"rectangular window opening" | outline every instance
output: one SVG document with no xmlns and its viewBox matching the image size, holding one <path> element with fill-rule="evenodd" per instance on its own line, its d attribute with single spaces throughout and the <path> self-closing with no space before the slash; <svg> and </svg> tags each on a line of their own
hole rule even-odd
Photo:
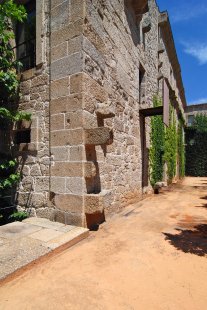
<svg viewBox="0 0 207 310">
<path fill-rule="evenodd" d="M 142 65 L 140 65 L 139 72 L 139 102 L 142 103 L 140 104 L 145 103 L 145 71 Z"/>
<path fill-rule="evenodd" d="M 36 65 L 36 1 L 32 0 L 30 1 L 16 1 L 20 4 L 24 4 L 25 7 L 27 12 L 27 19 L 22 23 L 18 22 L 16 25 L 15 33 L 16 47 L 16 59 L 22 63 L 22 67 L 18 69 L 21 71 L 25 71 L 29 69 L 34 68 Z"/>
<path fill-rule="evenodd" d="M 27 129 L 23 130 L 20 130 L 15 132 L 14 139 L 14 144 L 29 143 L 31 142 L 31 129 Z"/>
</svg>

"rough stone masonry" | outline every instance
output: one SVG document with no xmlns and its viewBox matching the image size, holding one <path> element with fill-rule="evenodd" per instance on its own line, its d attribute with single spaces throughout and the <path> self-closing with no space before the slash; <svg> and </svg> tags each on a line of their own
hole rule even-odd
<svg viewBox="0 0 207 310">
<path fill-rule="evenodd" d="M 149 146 L 150 119 L 146 118 L 145 130 L 146 142 L 143 147 L 140 110 L 154 106 L 152 100 L 154 95 L 162 93 L 162 79 L 167 79 L 172 96 L 171 100 L 180 112 L 186 104 L 179 63 L 177 57 L 168 16 L 166 12 L 160 13 L 155 1 L 149 0 L 44 0 L 36 2 L 36 67 L 22 73 L 21 80 L 21 98 L 19 109 L 32 112 L 32 123 L 21 125 L 31 130 L 30 143 L 21 143 L 15 147 L 19 159 L 22 178 L 15 201 L 19 209 L 27 209 L 30 215 L 75 225 L 91 227 L 103 221 L 108 214 L 117 211 L 127 205 L 140 199 L 143 193 L 150 191 L 149 182 L 143 183 L 143 175 L 148 182 L 147 150 Z"/>
</svg>

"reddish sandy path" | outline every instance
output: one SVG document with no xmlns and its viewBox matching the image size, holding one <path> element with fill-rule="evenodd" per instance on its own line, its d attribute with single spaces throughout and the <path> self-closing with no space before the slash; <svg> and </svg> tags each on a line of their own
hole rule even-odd
<svg viewBox="0 0 207 310">
<path fill-rule="evenodd" d="M 5 284 L 0 287 L 0 309 L 4 310 L 57 309 L 105 309 L 175 310 L 207 310 L 207 178 L 187 178 L 182 185 L 177 185 L 173 191 L 169 191 L 162 194 L 150 197 L 143 201 L 126 209 L 120 214 L 113 217 L 96 232 L 83 242 L 53 258 L 25 272 L 19 277 Z M 176 227 L 186 229 L 182 232 L 174 230 Z M 192 228 L 199 225 L 203 225 L 198 227 L 197 231 Z M 190 251 L 193 253 L 187 253 L 183 251 Z M 163 232 L 168 233 L 167 237 Z"/>
</svg>

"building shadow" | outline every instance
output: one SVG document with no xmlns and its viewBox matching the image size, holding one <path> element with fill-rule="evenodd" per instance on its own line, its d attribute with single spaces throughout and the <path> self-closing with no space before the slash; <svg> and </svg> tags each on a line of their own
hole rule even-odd
<svg viewBox="0 0 207 310">
<path fill-rule="evenodd" d="M 194 206 L 197 208 L 206 208 L 207 210 L 207 204 L 201 204 L 203 205 Z"/>
<path fill-rule="evenodd" d="M 178 250 L 180 250 L 185 253 L 190 253 L 199 256 L 205 256 L 207 253 L 207 224 L 203 224 L 196 226 L 191 230 L 185 230 L 177 229 L 178 232 L 179 230 L 179 234 L 175 234 L 163 233 L 165 235 L 165 239 Z"/>
</svg>

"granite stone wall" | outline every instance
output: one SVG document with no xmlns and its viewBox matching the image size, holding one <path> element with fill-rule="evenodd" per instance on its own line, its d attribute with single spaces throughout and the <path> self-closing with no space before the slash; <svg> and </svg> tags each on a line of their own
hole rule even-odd
<svg viewBox="0 0 207 310">
<path fill-rule="evenodd" d="M 167 78 L 177 98 L 177 105 L 182 107 L 175 67 L 168 49 L 166 38 L 161 33 L 166 31 L 160 23 L 160 12 L 154 0 L 145 1 L 131 0 L 60 0 L 52 1 L 46 0 L 42 2 L 41 21 L 41 56 L 42 62 L 33 71 L 23 73 L 21 87 L 23 96 L 20 105 L 20 110 L 30 110 L 33 114 L 31 129 L 31 144 L 18 146 L 23 161 L 22 172 L 23 177 L 18 191 L 18 207 L 27 206 L 32 214 L 69 224 L 91 227 L 103 221 L 108 214 L 119 211 L 123 207 L 140 199 L 144 193 L 150 191 L 148 172 L 148 162 L 150 123 L 150 118 L 146 118 L 144 122 L 140 115 L 140 110 L 152 107 L 153 96 L 162 92 L 162 78 Z"/>
</svg>

